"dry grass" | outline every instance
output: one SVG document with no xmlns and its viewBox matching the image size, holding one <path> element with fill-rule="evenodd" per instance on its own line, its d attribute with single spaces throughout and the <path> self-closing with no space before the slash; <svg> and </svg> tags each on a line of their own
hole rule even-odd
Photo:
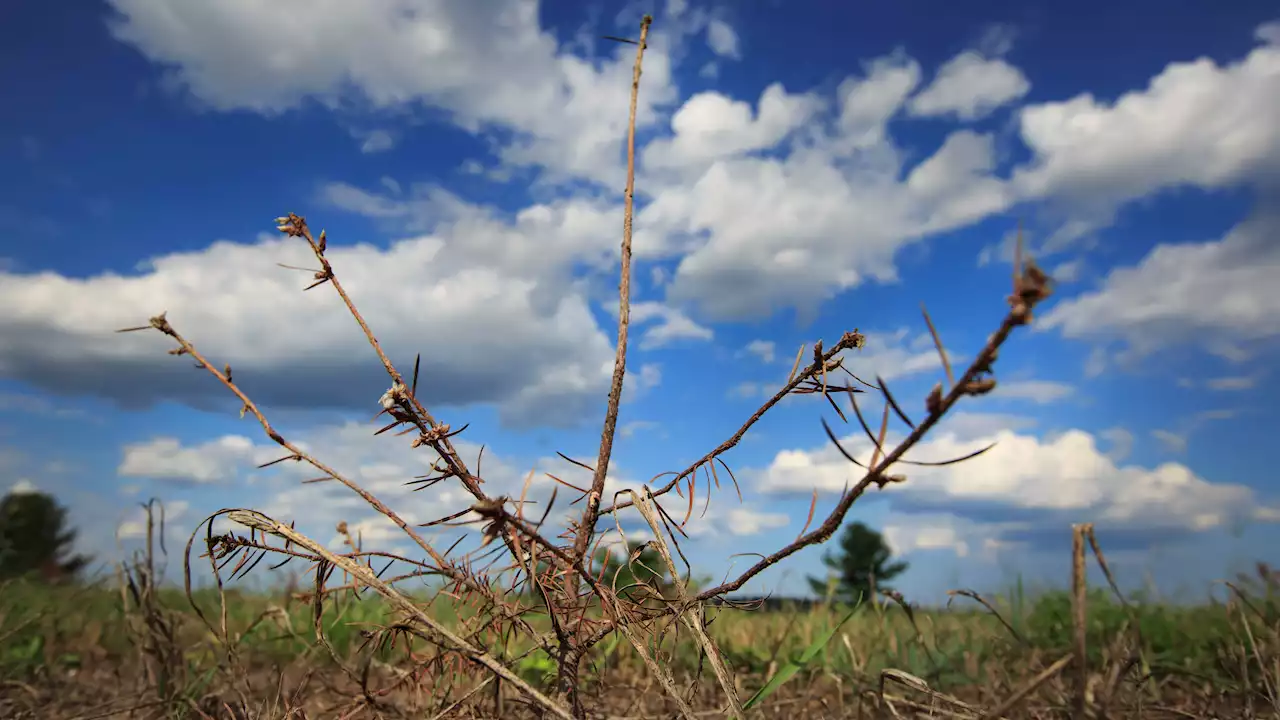
<svg viewBox="0 0 1280 720">
<path fill-rule="evenodd" d="M 352 546 L 336 553 L 277 519 L 245 507 L 220 510 L 193 532 L 184 552 L 185 604 L 156 584 L 153 547 L 121 569 L 119 596 L 88 587 L 27 599 L 48 613 L 8 632 L 13 665 L 5 699 L 11 716 L 355 717 L 525 716 L 575 719 L 604 716 L 679 716 L 957 717 L 1069 714 L 1102 717 L 1140 707 L 1151 717 L 1161 703 L 1191 709 L 1192 684 L 1209 682 L 1243 710 L 1276 706 L 1275 608 L 1250 601 L 1243 591 L 1218 612 L 1212 673 L 1202 656 L 1179 679 L 1155 673 L 1153 631 L 1128 604 L 1091 599 L 1077 581 L 1065 615 L 1032 622 L 1061 599 L 982 613 L 923 613 L 891 594 L 892 606 L 763 615 L 725 604 L 725 598 L 763 571 L 834 535 L 854 503 L 870 488 L 910 481 L 902 468 L 963 462 L 967 457 L 919 463 L 907 455 L 958 402 L 993 390 L 998 351 L 1051 292 L 1049 278 L 1018 250 L 1007 312 L 967 370 L 953 370 L 938 331 L 924 312 L 947 375 L 923 400 L 925 416 L 911 419 L 883 381 L 865 382 L 844 365 L 865 338 L 854 328 L 829 348 L 815 341 L 808 364 L 802 347 L 788 382 L 721 444 L 656 488 L 645 486 L 603 497 L 626 373 L 635 152 L 635 107 L 650 20 L 645 17 L 636 45 L 622 239 L 616 361 L 596 461 L 565 460 L 592 473 L 588 488 L 555 479 L 582 502 L 577 516 L 559 525 L 550 504 L 534 519 L 523 499 L 488 494 L 478 465 L 469 467 L 450 440 L 464 430 L 439 421 L 417 397 L 417 366 L 407 379 L 389 358 L 326 254 L 328 239 L 293 212 L 277 220 L 279 231 L 308 245 L 318 266 L 306 290 L 327 286 L 339 295 L 387 373 L 390 387 L 381 399 L 387 421 L 375 434 L 392 431 L 436 458 L 433 475 L 408 481 L 423 488 L 455 481 L 472 497 L 468 504 L 427 525 L 482 522 L 484 542 L 466 552 L 434 546 L 382 500 L 288 439 L 221 365 L 160 314 L 138 330 L 155 330 L 173 340 L 172 354 L 187 357 L 225 387 L 282 451 L 281 459 L 314 467 L 317 482 L 338 482 L 399 527 L 421 553 L 418 560 Z M 720 585 L 698 589 L 681 580 L 690 566 L 679 544 L 699 494 L 736 480 L 724 456 L 765 413 L 792 394 L 819 394 L 846 423 L 851 415 L 876 448 L 867 464 L 839 448 L 864 474 L 822 518 L 815 501 L 799 537 Z M 671 582 L 663 587 L 639 583 L 622 593 L 594 562 L 605 532 L 624 511 L 642 515 Z M 229 583 L 261 566 L 264 558 L 307 565 L 309 591 L 272 597 L 237 594 Z M 203 592 L 192 588 L 192 563 L 207 558 L 217 587 Z M 429 598 L 405 590 L 400 580 L 430 578 L 440 586 Z M 879 423 L 869 423 L 858 395 L 880 396 Z M 382 578 L 375 563 L 401 562 L 413 570 L 397 578 Z M 885 445 L 892 420 L 910 429 L 896 448 Z M 1124 621 L 1097 636 L 1099 607 Z M 1076 564 L 1082 578 L 1087 526 L 1076 535 Z M 213 532 L 218 520 L 238 526 L 230 532 Z M 668 509 L 674 492 L 683 511 Z"/>
</svg>

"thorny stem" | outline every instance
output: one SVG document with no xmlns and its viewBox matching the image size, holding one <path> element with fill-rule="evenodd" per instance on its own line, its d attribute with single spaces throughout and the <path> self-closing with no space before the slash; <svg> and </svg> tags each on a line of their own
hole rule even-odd
<svg viewBox="0 0 1280 720">
<path fill-rule="evenodd" d="M 668 493 L 684 480 L 701 468 L 735 447 L 752 427 L 775 406 L 806 381 L 822 373 L 824 368 L 830 368 L 831 361 L 840 353 L 848 349 L 860 347 L 865 338 L 856 330 L 844 334 L 839 342 L 822 356 L 822 363 L 816 360 L 785 385 L 749 417 L 731 437 L 687 467 L 661 487 L 651 491 L 654 498 Z M 633 501 L 623 500 L 600 510 L 600 515 L 611 514 L 634 505 Z"/>
<path fill-rule="evenodd" d="M 625 372 L 629 322 L 635 163 L 635 134 L 639 87 L 642 61 L 652 17 L 646 14 L 642 19 L 634 66 L 629 114 L 627 150 L 627 178 L 624 199 L 624 216 L 620 274 L 618 335 L 615 362 L 605 418 L 603 424 L 598 456 L 590 491 L 575 538 L 573 557 L 580 560 L 585 557 L 594 534 L 614 441 Z M 571 580 L 565 584 L 569 592 L 577 589 L 577 583 Z"/>
<path fill-rule="evenodd" d="M 322 267 L 321 280 L 329 282 L 334 288 L 359 326 L 382 363 L 394 386 L 404 389 L 404 394 L 416 410 L 414 421 L 425 423 L 426 427 L 420 429 L 424 432 L 437 427 L 438 422 L 433 416 L 409 389 L 401 374 L 384 351 L 376 337 L 336 275 L 326 255 L 322 232 L 320 243 L 316 240 L 302 218 L 293 215 L 282 219 L 289 221 L 280 227 L 284 232 L 302 237 L 307 241 Z M 457 476 L 469 492 L 479 500 L 484 501 L 490 499 L 478 485 L 482 481 L 471 473 L 447 436 L 429 442 L 448 466 L 451 473 Z"/>
<path fill-rule="evenodd" d="M 645 15 L 642 19 L 634 64 L 628 121 L 627 154 L 627 176 L 624 197 L 623 236 L 620 251 L 619 310 L 617 345 L 610 389 L 597 460 L 586 504 L 576 530 L 572 552 L 567 558 L 563 590 L 568 600 L 577 596 L 579 584 L 575 566 L 580 567 L 591 546 L 611 458 L 624 382 L 629 325 L 635 166 L 635 139 L 639 86 L 642 70 L 642 61 L 653 16 Z M 577 715 L 586 716 L 578 692 L 578 676 L 583 654 L 576 643 L 562 643 L 558 659 L 557 683 L 560 695 L 568 699 Z M 600 601 L 607 604 L 607 595 L 600 593 Z"/>
<path fill-rule="evenodd" d="M 481 503 L 488 503 L 492 500 L 480 487 L 482 479 L 472 474 L 450 441 L 447 426 L 441 426 L 421 402 L 382 348 L 380 343 L 338 278 L 325 254 L 326 250 L 325 233 L 321 232 L 319 239 L 315 238 L 303 218 L 293 213 L 279 220 L 279 231 L 305 239 L 323 269 L 316 274 L 317 280 L 313 286 L 327 282 L 331 283 L 379 358 L 393 383 L 392 390 L 400 390 L 400 394 L 412 407 L 413 411 L 406 419 L 419 429 L 421 439 L 425 440 L 446 464 L 449 475 L 456 476 L 468 491 Z M 509 532 L 503 529 L 503 540 L 514 558 L 518 555 Z M 411 531 L 406 530 L 421 547 L 422 541 Z M 392 518 L 401 528 L 406 527 L 398 519 Z"/>
<path fill-rule="evenodd" d="M 1023 265 L 1020 257 L 1021 276 L 1015 274 L 1014 293 L 1008 298 L 1012 308 L 965 373 L 946 395 L 932 392 L 926 404 L 930 413 L 898 446 L 884 454 L 882 459 L 867 470 L 863 478 L 845 494 L 820 526 L 770 555 L 763 558 L 735 579 L 707 589 L 692 598 L 692 602 L 702 602 L 736 591 L 752 578 L 784 559 L 807 547 L 823 543 L 832 536 L 855 501 L 874 483 L 882 485 L 890 480 L 887 470 L 898 461 L 928 433 L 963 396 L 975 394 L 979 376 L 990 371 L 1000 348 L 1015 328 L 1030 322 L 1033 306 L 1049 295 L 1049 279 L 1030 261 Z M 583 652 L 611 634 L 612 628 L 606 623 L 580 643 Z M 668 615 L 680 612 L 681 606 L 668 606 L 660 614 Z"/>
<path fill-rule="evenodd" d="M 542 708 L 566 720 L 572 720 L 572 716 L 554 701 L 539 692 L 481 648 L 474 646 L 408 600 L 380 579 L 368 568 L 348 558 L 337 555 L 292 528 L 255 511 L 235 510 L 227 514 L 228 519 L 254 529 L 283 538 L 294 544 L 304 547 L 330 563 L 343 569 L 379 593 L 404 614 L 427 627 L 436 638 L 429 638 L 438 642 L 442 640 L 452 648 L 464 654 L 472 661 L 485 667 L 491 672 L 516 687 Z"/>
<path fill-rule="evenodd" d="M 759 561 L 734 580 L 708 589 L 698 595 L 697 599 L 704 600 L 738 590 L 750 579 L 774 564 L 806 547 L 824 542 L 830 538 L 839 527 L 851 506 L 871 485 L 883 479 L 888 469 L 897 462 L 931 430 L 961 397 L 968 394 L 968 383 L 989 368 L 999 348 L 1014 328 L 1023 323 L 1012 311 L 1004 320 L 1000 328 L 991 338 L 970 367 L 939 404 L 902 442 L 866 473 L 860 481 L 844 495 L 833 510 L 819 527 Z"/>
<path fill-rule="evenodd" d="M 291 453 L 290 458 L 307 463 L 326 476 L 336 480 L 357 494 L 369 505 L 392 521 L 429 555 L 438 568 L 440 573 L 478 593 L 510 618 L 524 626 L 533 635 L 532 629 L 507 608 L 488 586 L 464 572 L 456 570 L 441 554 L 393 510 L 358 484 L 318 460 L 288 440 L 273 427 L 265 415 L 248 395 L 225 373 L 216 367 L 189 341 L 176 331 L 163 314 L 151 319 L 150 326 L 174 339 L 180 347 L 173 353 L 191 356 L 198 365 L 214 376 L 237 397 L 246 412 L 254 416 L 268 437 Z M 538 643 L 546 645 L 546 638 L 540 638 Z"/>
</svg>

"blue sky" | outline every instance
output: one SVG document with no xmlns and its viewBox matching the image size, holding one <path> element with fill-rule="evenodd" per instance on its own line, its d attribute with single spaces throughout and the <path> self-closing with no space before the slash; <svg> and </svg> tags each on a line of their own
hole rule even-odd
<svg viewBox="0 0 1280 720">
<path fill-rule="evenodd" d="M 918 310 L 925 303 L 958 364 L 977 351 L 1003 314 L 1013 233 L 1021 220 L 1031 252 L 1058 281 L 1055 295 L 1001 353 L 996 393 L 966 402 L 913 456 L 928 461 L 999 441 L 982 459 L 933 471 L 908 467 L 909 482 L 863 499 L 850 515 L 881 529 L 912 564 L 899 586 L 918 602 L 936 602 L 948 587 L 998 588 L 1017 575 L 1048 583 L 1065 577 L 1071 522 L 1093 521 L 1128 583 L 1192 593 L 1255 560 L 1279 561 L 1280 490 L 1267 449 L 1277 419 L 1280 255 L 1280 26 L 1272 3 L 1242 2 L 1209 13 L 1189 3 L 984 3 L 980 8 L 904 2 L 880 9 L 819 3 L 536 3 L 523 1 L 185 4 L 162 0 L 107 0 L 53 13 L 47 3 L 19 2 L 4 23 L 0 170 L 0 486 L 49 490 L 70 506 L 87 548 L 106 560 L 136 541 L 138 502 L 164 499 L 175 538 L 222 506 L 255 506 L 329 542 L 339 519 L 363 529 L 367 544 L 395 550 L 408 544 L 343 488 L 302 484 L 295 468 L 253 469 L 278 454 L 213 379 L 170 355 L 160 335 L 112 333 L 161 312 L 260 402 L 277 427 L 420 523 L 463 507 L 461 488 L 405 489 L 432 460 L 400 438 L 371 437 L 386 376 L 334 293 L 277 264 L 309 266 L 306 244 L 274 233 L 272 219 L 293 210 L 328 232 L 331 262 L 402 369 L 422 353 L 421 397 L 454 428 L 470 422 L 458 445 L 495 491 L 517 494 L 531 469 L 533 498 L 549 496 L 548 472 L 581 483 L 555 452 L 594 459 L 613 350 L 626 114 L 633 49 L 598 37 L 635 34 L 642 13 L 655 15 L 641 88 L 631 368 L 609 488 L 629 488 L 686 465 L 728 437 L 784 381 L 799 346 L 859 328 L 870 340 L 845 362 L 859 376 L 883 375 L 916 416 L 941 370 Z M 688 550 L 698 572 L 718 577 L 797 535 L 816 487 L 822 514 L 856 473 L 827 443 L 819 419 L 840 422 L 820 398 L 789 397 L 725 457 L 742 484 L 744 503 L 725 487 L 691 524 Z M 814 548 L 747 587 L 794 594 L 821 564 Z M 852 450 L 869 450 L 847 425 Z"/>
</svg>

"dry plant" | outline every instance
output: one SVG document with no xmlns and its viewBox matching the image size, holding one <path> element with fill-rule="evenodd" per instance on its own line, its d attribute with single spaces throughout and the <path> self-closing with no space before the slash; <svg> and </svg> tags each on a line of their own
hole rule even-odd
<svg viewBox="0 0 1280 720">
<path fill-rule="evenodd" d="M 417 397 L 417 365 L 408 381 L 390 360 L 326 257 L 326 233 L 314 235 L 303 217 L 291 213 L 277 220 L 280 232 L 307 243 L 319 265 L 307 290 L 327 284 L 340 296 L 387 372 L 391 386 L 380 400 L 388 422 L 376 434 L 398 429 L 414 447 L 435 454 L 434 475 L 411 481 L 427 488 L 444 481 L 459 482 L 472 499 L 469 505 L 424 526 L 477 518 L 484 523 L 481 549 L 461 557 L 434 546 L 411 524 L 359 484 L 286 438 L 234 380 L 230 365 L 217 365 L 160 314 L 135 330 L 154 329 L 177 343 L 171 354 L 189 357 L 229 390 L 285 454 L 279 459 L 312 466 L 318 475 L 312 482 L 339 482 L 396 525 L 424 553 L 423 559 L 365 550 L 351 540 L 349 552 L 335 552 L 278 519 L 244 508 L 224 509 L 206 519 L 202 543 L 220 592 L 230 563 L 230 578 L 247 573 L 268 555 L 306 561 L 314 574 L 315 638 L 360 689 L 345 712 L 387 705 L 390 687 L 375 687 L 368 665 L 349 667 L 329 646 L 319 619 L 326 601 L 367 589 L 384 597 L 399 612 L 396 621 L 365 633 L 371 648 L 401 643 L 414 669 L 396 673 L 391 685 L 425 687 L 441 716 L 492 695 L 495 714 L 510 714 L 512 702 L 527 703 L 538 715 L 570 719 L 589 717 L 593 705 L 581 675 L 592 650 L 606 638 L 622 638 L 634 648 L 681 718 L 693 718 L 693 687 L 683 687 L 664 660 L 664 642 L 683 631 L 697 644 L 718 685 L 724 714 L 742 719 L 750 709 L 732 672 L 706 628 L 714 613 L 733 608 L 724 598 L 756 576 L 805 548 L 825 542 L 837 531 L 851 507 L 868 489 L 907 481 L 899 466 L 951 464 L 971 457 L 929 462 L 908 460 L 907 454 L 963 397 L 983 395 L 994 388 L 993 366 L 1000 348 L 1015 329 L 1032 321 L 1033 308 L 1049 295 L 1049 279 L 1030 260 L 1016 259 L 1008 312 L 970 366 L 957 376 L 926 310 L 924 316 L 947 374 L 924 398 L 924 416 L 914 421 L 881 379 L 868 384 L 844 367 L 844 352 L 861 348 L 865 337 L 856 330 L 845 332 L 830 349 L 815 341 L 807 364 L 802 346 L 786 383 L 721 444 L 656 488 L 644 486 L 603 497 L 625 379 L 629 322 L 636 101 L 651 17 L 644 17 L 636 45 L 629 119 L 616 360 L 595 464 L 565 459 L 592 472 L 590 487 L 572 489 L 586 499 L 580 515 L 560 536 L 547 536 L 549 505 L 538 519 L 527 515 L 525 500 L 487 494 L 482 477 L 468 466 L 450 440 L 463 430 L 437 420 Z M 720 486 L 722 473 L 738 486 L 724 456 L 761 417 L 788 395 L 819 394 L 848 422 L 837 397 L 846 396 L 858 423 L 875 448 L 869 462 L 861 462 L 841 446 L 843 456 L 866 471 L 815 527 L 816 493 L 800 536 L 731 579 L 696 592 L 687 583 L 689 564 L 679 545 L 698 494 Z M 674 587 L 666 590 L 640 581 L 623 592 L 594 560 L 603 538 L 601 527 L 629 509 L 639 513 L 656 538 L 645 544 L 658 552 Z M 541 689 L 515 672 L 505 649 L 516 636 L 554 661 L 554 684 Z M 443 582 L 435 600 L 453 601 L 456 626 L 438 620 L 430 607 L 395 586 L 409 577 L 431 577 Z M 225 600 L 219 618 L 210 618 L 192 601 L 197 613 L 225 646 L 229 662 L 236 660 L 235 641 L 227 632 Z M 884 399 L 878 428 L 869 423 L 856 397 L 871 390 Z M 406 563 L 413 571 L 397 578 L 382 578 L 373 561 Z M 885 444 L 892 414 L 911 431 L 895 448 Z M 661 505 L 673 491 L 684 499 L 683 519 Z M 191 596 L 191 552 L 200 530 L 189 540 L 184 565 L 186 590 Z M 214 521 L 223 517 L 242 528 L 237 532 L 214 533 Z M 550 630 L 539 632 L 529 619 L 544 614 Z M 340 585 L 329 584 L 335 569 L 347 579 Z M 902 672 L 887 679 L 911 683 Z M 839 372 L 863 387 L 836 379 Z M 831 442 L 841 445 L 824 421 Z"/>
</svg>

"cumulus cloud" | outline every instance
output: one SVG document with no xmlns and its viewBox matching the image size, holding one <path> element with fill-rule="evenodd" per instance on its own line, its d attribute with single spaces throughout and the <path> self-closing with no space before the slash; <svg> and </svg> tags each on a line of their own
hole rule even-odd
<svg viewBox="0 0 1280 720">
<path fill-rule="evenodd" d="M 173 5 L 163 0 L 113 0 L 112 34 L 167 69 L 169 85 L 186 89 L 202 103 L 219 111 L 244 109 L 271 115 L 300 107 L 310 98 L 336 110 L 354 104 L 378 110 L 400 109 L 422 103 L 443 109 L 463 129 L 479 132 L 498 127 L 515 135 L 499 149 L 507 163 L 541 166 L 555 172 L 617 183 L 623 171 L 619 151 L 626 128 L 633 50 L 619 45 L 610 57 L 596 62 L 559 46 L 553 34 L 539 25 L 538 4 L 521 0 L 485 0 L 469 3 L 437 3 L 418 0 L 385 0 L 357 5 L 330 3 L 320 6 L 301 0 L 256 4 Z M 650 36 L 637 121 L 643 127 L 657 120 L 656 106 L 674 100 L 668 32 L 658 27 Z"/>
<path fill-rule="evenodd" d="M 0 302 L 13 309 L 0 318 L 0 373 L 55 392 L 99 394 L 133 406 L 171 397 L 195 403 L 225 397 L 225 388 L 164 353 L 172 345 L 157 334 L 116 335 L 114 329 L 133 326 L 164 310 L 175 327 L 218 363 L 229 362 L 246 389 L 258 400 L 291 407 L 369 407 L 388 384 L 359 329 L 335 293 L 324 287 L 305 294 L 300 291 L 309 277 L 276 266 L 315 264 L 304 242 L 277 237 L 250 244 L 218 241 L 203 249 L 152 257 L 134 274 L 103 273 L 78 279 L 52 273 L 0 273 Z M 424 401 L 442 404 L 497 403 L 509 422 L 562 422 L 575 417 L 607 387 L 613 344 L 595 322 L 585 291 L 568 280 L 571 264 L 609 263 L 617 251 L 611 238 L 599 232 L 606 213 L 586 200 L 529 206 L 509 221 L 445 195 L 434 204 L 449 211 L 430 233 L 397 241 L 384 248 L 331 241 L 328 254 L 338 274 L 391 357 L 405 363 L 421 352 Z"/>
<path fill-rule="evenodd" d="M 998 214 L 1018 199 L 1052 199 L 1103 211 L 1071 222 L 1059 245 L 1086 237 L 1115 206 L 1162 188 L 1187 184 L 1214 189 L 1261 177 L 1277 166 L 1280 54 L 1267 25 L 1256 33 L 1262 44 L 1238 62 L 1221 65 L 1207 59 L 1170 64 L 1145 87 L 1107 102 L 1085 94 L 1067 100 L 1027 105 L 1018 116 L 1019 134 L 1033 155 L 1008 181 L 997 176 L 993 139 L 966 129 L 952 133 L 929 158 L 911 167 L 888 133 L 889 122 L 902 113 L 975 119 L 1025 95 L 1030 84 L 1019 70 L 998 57 L 1009 46 L 1007 29 L 993 30 L 979 45 L 947 61 L 922 91 L 920 64 L 900 52 L 876 59 L 839 84 L 832 99 L 771 84 L 753 105 L 712 91 L 691 96 L 670 117 L 670 135 L 654 138 L 642 152 L 642 208 L 637 219 L 636 253 L 641 259 L 679 259 L 666 298 L 715 319 L 755 317 L 787 308 L 808 312 L 825 299 L 866 281 L 896 281 L 895 254 L 906 245 Z M 369 8 L 301 7 L 299 0 L 269 5 L 171 8 L 158 0 L 114 0 L 113 33 L 168 70 L 172 80 L 215 109 L 282 113 L 312 98 L 337 109 L 355 98 L 377 110 L 422 104 L 443 110 L 460 128 L 479 133 L 500 129 L 500 158 L 508 164 L 541 166 L 558 177 L 600 180 L 619 187 L 632 54 L 622 46 L 603 59 L 586 59 L 538 25 L 537 4 L 510 0 L 443 6 L 410 0 L 380 0 Z M 733 28 L 702 13 L 680 29 L 655 31 L 646 63 L 639 121 L 646 130 L 659 129 L 677 95 L 671 79 L 671 55 L 687 34 L 705 31 L 708 44 L 724 56 L 740 54 Z M 333 199 L 378 218 L 421 221 L 425 217 L 411 205 L 334 186 Z M 280 18 L 288 18 L 292 32 L 279 36 Z"/>
<path fill-rule="evenodd" d="M 707 25 L 706 33 L 708 45 L 717 56 L 732 59 L 740 59 L 739 38 L 735 30 L 723 20 L 713 19 Z"/>
<path fill-rule="evenodd" d="M 1195 344 L 1225 357 L 1246 358 L 1248 349 L 1240 346 L 1280 337 L 1280 297 L 1274 290 L 1275 277 L 1280 277 L 1280 245 L 1274 241 L 1280 226 L 1280 215 L 1264 209 L 1216 241 L 1157 245 L 1136 266 L 1113 268 L 1097 289 L 1055 303 L 1041 319 L 1040 329 L 1057 329 L 1066 337 L 1102 342 L 1121 341 L 1134 358 L 1196 338 Z"/>
<path fill-rule="evenodd" d="M 650 233 L 697 238 L 680 260 L 667 293 L 671 301 L 692 303 L 711 318 L 730 319 L 767 315 L 787 306 L 807 313 L 822 301 L 867 279 L 890 281 L 897 279 L 894 256 L 901 248 L 927 234 L 965 225 L 1001 208 L 1008 200 L 997 184 L 984 179 L 990 144 L 977 136 L 967 135 L 950 139 L 902 183 L 896 177 L 901 168 L 895 151 L 878 152 L 873 148 L 857 162 L 846 163 L 828 152 L 798 150 L 782 159 L 745 157 L 717 161 L 689 187 L 658 191 L 652 203 L 640 212 L 637 225 Z"/>
<path fill-rule="evenodd" d="M 941 362 L 931 336 L 926 332 L 914 332 L 907 328 L 900 328 L 894 331 L 869 331 L 864 333 L 866 340 L 861 350 L 846 352 L 845 367 L 860 377 L 868 379 L 878 376 L 887 381 L 903 378 L 941 368 Z M 949 349 L 948 358 L 953 364 L 963 360 L 965 355 Z"/>
<path fill-rule="evenodd" d="M 362 153 L 371 154 L 382 152 L 392 149 L 395 144 L 395 138 L 388 130 L 374 130 L 362 136 L 362 140 L 360 148 Z"/>
<path fill-rule="evenodd" d="M 710 340 L 715 335 L 710 328 L 697 324 L 679 310 L 659 302 L 637 302 L 629 309 L 632 324 L 643 327 L 639 347 L 643 350 L 657 349 L 678 340 Z M 616 315 L 617 307 L 610 308 Z"/>
<path fill-rule="evenodd" d="M 932 116 L 953 115 L 961 120 L 975 120 L 986 116 L 998 108 L 1022 97 L 1030 90 L 1031 84 L 1019 69 L 1000 58 L 988 58 L 976 52 L 966 51 L 954 57 L 939 68 L 932 83 L 912 98 L 909 105 L 910 113 L 917 116 Z"/>
<path fill-rule="evenodd" d="M 673 137 L 655 139 L 646 145 L 642 158 L 645 170 L 702 168 L 716 160 L 773 147 L 812 119 L 823 106 L 822 100 L 813 94 L 791 94 L 779 83 L 773 83 L 764 90 L 754 111 L 749 103 L 733 99 L 714 91 L 698 93 L 686 100 L 672 117 L 670 125 Z"/>
<path fill-rule="evenodd" d="M 949 551 L 962 558 L 969 557 L 972 551 L 970 535 L 974 534 L 973 523 L 964 523 L 954 516 L 945 514 L 923 514 L 919 515 L 893 515 L 883 523 L 882 534 L 895 555 L 904 555 L 918 551 Z"/>
<path fill-rule="evenodd" d="M 655 140 L 644 158 L 655 170 L 646 186 L 651 199 L 637 215 L 637 254 L 647 258 L 678 257 L 674 276 L 666 288 L 668 301 L 691 306 L 708 319 L 739 319 L 768 315 L 788 307 L 807 314 L 827 298 L 869 280 L 891 282 L 897 279 L 894 257 L 904 247 L 932 234 L 964 226 L 1007 208 L 1012 196 L 995 173 L 992 137 L 966 130 L 953 133 L 930 156 L 910 165 L 886 130 L 920 80 L 920 65 L 899 53 L 868 62 L 862 74 L 841 82 L 832 105 L 813 94 L 791 95 L 775 84 L 763 94 L 754 118 L 748 105 L 713 93 L 694 96 L 673 115 L 673 123 L 681 123 L 672 138 Z M 753 149 L 769 147 L 769 153 L 755 154 Z"/>
<path fill-rule="evenodd" d="M 1013 523 L 997 537 L 1031 536 L 1040 528 L 1065 527 L 1072 522 L 1090 521 L 1131 538 L 1185 535 L 1220 527 L 1245 519 L 1265 520 L 1270 514 L 1258 511 L 1264 501 L 1246 486 L 1211 482 L 1179 463 L 1165 463 L 1152 468 L 1121 464 L 1099 451 L 1095 437 L 1079 429 L 1043 438 L 1003 429 L 984 437 L 964 438 L 943 429 L 911 454 L 918 460 L 939 460 L 961 456 L 996 442 L 995 448 L 969 461 L 942 467 L 902 466 L 909 480 L 884 492 L 896 513 L 949 513 L 978 523 Z M 766 493 L 801 494 L 813 491 L 838 492 L 862 475 L 831 445 L 811 450 L 786 450 L 778 453 L 769 466 L 754 473 L 757 486 Z M 870 459 L 871 444 L 859 434 L 841 440 L 845 447 L 864 463 Z"/>
<path fill-rule="evenodd" d="M 755 356 L 768 365 L 775 361 L 776 346 L 775 342 L 759 339 L 752 341 L 745 346 L 744 352 Z"/>
<path fill-rule="evenodd" d="M 1074 387 L 1066 383 L 1042 380 L 1022 380 L 1016 381 L 1000 382 L 997 386 L 994 396 L 1010 399 L 1025 399 L 1040 404 L 1047 404 L 1071 395 L 1074 391 Z"/>
<path fill-rule="evenodd" d="M 887 134 L 887 123 L 902 110 L 905 101 L 921 80 L 921 68 L 916 61 L 900 53 L 895 53 L 864 64 L 864 73 L 861 77 L 851 76 L 842 81 L 837 90 L 839 110 L 838 125 L 842 139 L 840 144 L 845 151 L 870 148 L 885 141 Z"/>
<path fill-rule="evenodd" d="M 1206 381 L 1206 386 L 1212 390 L 1225 391 L 1237 391 L 1251 389 L 1255 387 L 1258 381 L 1258 377 L 1248 376 L 1223 376 L 1225 377 L 1212 378 Z"/>
<path fill-rule="evenodd" d="M 194 447 L 184 447 L 178 439 L 170 437 L 157 437 L 144 442 L 125 445 L 122 452 L 123 458 L 116 471 L 120 477 L 183 481 L 195 483 L 210 483 L 232 479 L 241 465 L 254 456 L 254 442 L 245 436 L 229 435 Z"/>
<path fill-rule="evenodd" d="M 1015 185 L 1029 197 L 1053 197 L 1107 212 L 1127 201 L 1161 189 L 1187 185 L 1217 189 L 1273 173 L 1280 155 L 1280 47 L 1269 43 L 1253 50 L 1242 60 L 1222 66 L 1207 58 L 1170 64 L 1143 89 L 1129 92 L 1108 103 L 1086 93 L 1065 101 L 1029 105 L 1020 112 L 1020 136 L 1034 154 L 1034 161 L 1014 172 Z"/>
<path fill-rule="evenodd" d="M 1108 458 L 1117 463 L 1121 462 L 1127 458 L 1132 451 L 1135 439 L 1132 432 L 1122 427 L 1112 427 L 1100 432 L 1099 437 L 1108 442 L 1111 447 L 1106 453 Z"/>
<path fill-rule="evenodd" d="M 789 524 L 790 518 L 788 514 L 775 512 L 764 512 L 745 507 L 732 507 L 724 513 L 724 526 L 731 535 L 738 536 L 748 536 L 758 534 L 766 530 L 784 527 Z"/>
<path fill-rule="evenodd" d="M 1162 444 L 1167 452 L 1175 454 L 1182 454 L 1186 452 L 1189 438 L 1185 433 L 1179 433 L 1164 429 L 1155 429 L 1151 431 L 1151 436 Z"/>
</svg>

